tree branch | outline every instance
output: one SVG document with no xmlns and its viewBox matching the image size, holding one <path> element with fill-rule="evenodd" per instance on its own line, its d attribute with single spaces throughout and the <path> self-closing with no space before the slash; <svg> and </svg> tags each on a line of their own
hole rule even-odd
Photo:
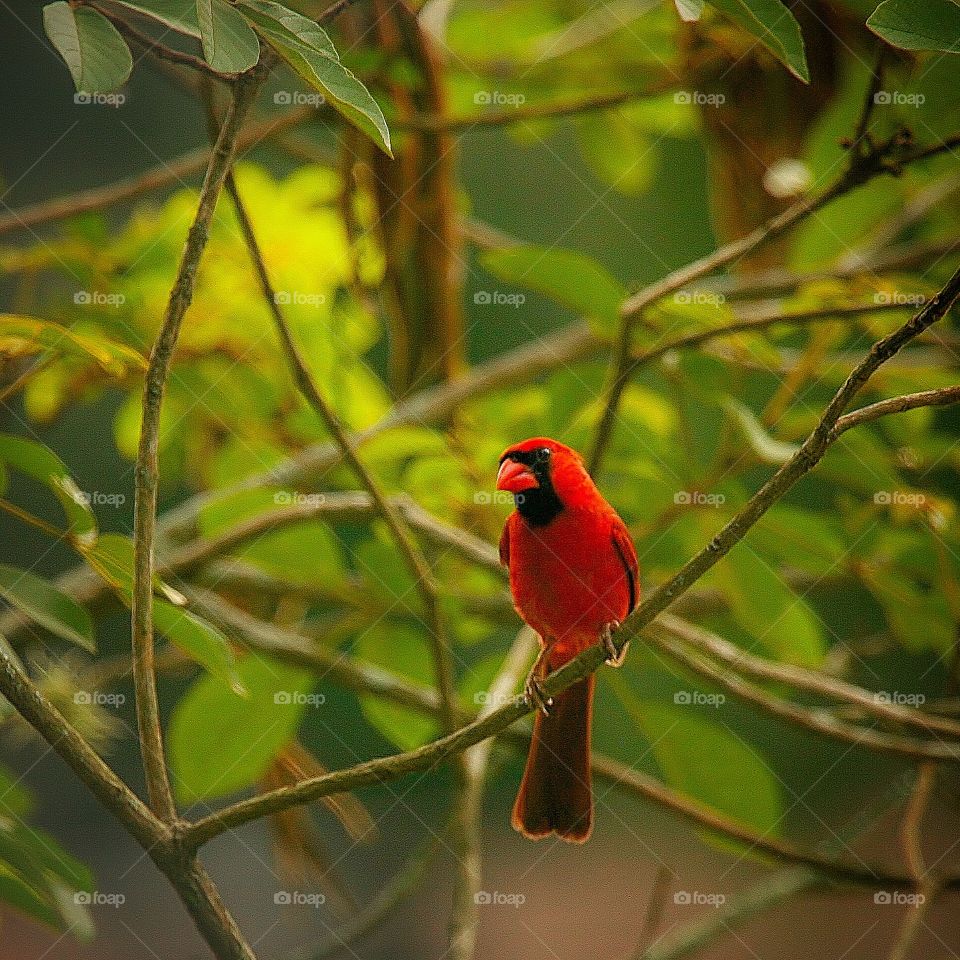
<svg viewBox="0 0 960 960">
<path fill-rule="evenodd" d="M 911 904 L 904 918 L 890 954 L 890 960 L 906 960 L 912 944 L 920 930 L 940 888 L 940 882 L 929 873 L 922 850 L 922 821 L 929 805 L 936 779 L 937 765 L 929 762 L 919 768 L 913 792 L 908 803 L 901 830 L 905 857 L 915 883 L 915 902 Z"/>
<path fill-rule="evenodd" d="M 759 680 L 788 685 L 824 697 L 843 701 L 879 719 L 916 729 L 930 735 L 946 735 L 956 740 L 960 738 L 960 722 L 897 704 L 886 702 L 871 691 L 795 665 L 775 662 L 755 655 L 701 628 L 688 623 L 668 613 L 663 613 L 656 618 L 659 628 L 682 641 L 685 645 L 724 663 L 738 672 Z"/>
<path fill-rule="evenodd" d="M 895 414 L 923 407 L 938 407 L 960 402 L 960 386 L 950 386 L 886 399 L 854 411 L 839 418 L 830 435 L 835 438 L 847 430 L 860 425 L 871 422 L 891 414 Z"/>
<path fill-rule="evenodd" d="M 241 124 L 269 70 L 262 63 L 237 81 L 229 110 L 211 155 L 200 197 L 158 337 L 151 352 L 144 385 L 141 432 L 135 472 L 134 573 L 131 608 L 134 685 L 141 750 L 151 808 L 164 820 L 174 822 L 177 816 L 166 767 L 158 707 L 153 662 L 153 587 L 160 418 L 165 386 L 184 315 L 192 299 L 197 269 L 203 254 L 216 203 L 234 155 Z"/>
</svg>

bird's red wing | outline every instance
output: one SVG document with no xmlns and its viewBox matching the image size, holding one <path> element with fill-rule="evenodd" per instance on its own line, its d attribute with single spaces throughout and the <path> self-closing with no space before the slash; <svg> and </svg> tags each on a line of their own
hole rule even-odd
<svg viewBox="0 0 960 960">
<path fill-rule="evenodd" d="M 635 608 L 639 600 L 639 569 L 638 560 L 634 545 L 625 526 L 618 517 L 612 527 L 611 536 L 613 547 L 623 565 L 625 571 L 627 575 L 629 590 L 629 602 L 628 613 Z"/>
<path fill-rule="evenodd" d="M 510 524 L 508 519 L 504 526 L 502 534 L 499 543 L 499 558 L 502 565 L 509 568 L 510 542 Z"/>
</svg>

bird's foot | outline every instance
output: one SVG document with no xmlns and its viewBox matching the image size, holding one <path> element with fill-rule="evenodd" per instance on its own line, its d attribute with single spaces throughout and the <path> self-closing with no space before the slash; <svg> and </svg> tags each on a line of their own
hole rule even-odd
<svg viewBox="0 0 960 960">
<path fill-rule="evenodd" d="M 607 654 L 606 663 L 615 668 L 619 668 L 625 662 L 629 647 L 629 640 L 619 651 L 613 638 L 613 633 L 620 628 L 620 622 L 615 620 L 604 625 L 601 630 L 600 637 L 600 643 Z"/>
<path fill-rule="evenodd" d="M 549 714 L 549 709 L 553 704 L 553 699 L 547 696 L 543 688 L 543 682 L 537 674 L 536 665 L 527 676 L 524 686 L 524 696 L 527 703 L 536 710 L 542 711 L 545 716 Z"/>
</svg>

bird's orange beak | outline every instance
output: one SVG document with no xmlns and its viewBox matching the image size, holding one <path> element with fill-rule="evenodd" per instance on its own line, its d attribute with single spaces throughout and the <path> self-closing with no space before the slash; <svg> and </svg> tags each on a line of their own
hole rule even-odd
<svg viewBox="0 0 960 960">
<path fill-rule="evenodd" d="M 496 486 L 498 490 L 508 491 L 516 494 L 538 486 L 538 481 L 528 467 L 516 461 L 508 459 L 501 464 L 498 474 Z"/>
</svg>

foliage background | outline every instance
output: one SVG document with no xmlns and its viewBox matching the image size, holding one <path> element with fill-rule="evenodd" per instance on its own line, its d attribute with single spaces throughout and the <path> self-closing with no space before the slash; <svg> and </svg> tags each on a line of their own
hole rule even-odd
<svg viewBox="0 0 960 960">
<path fill-rule="evenodd" d="M 957 416 L 949 411 L 912 413 L 847 439 L 707 582 L 722 601 L 698 619 L 727 637 L 775 659 L 830 670 L 877 691 L 931 699 L 950 694 L 955 634 Z M 461 132 L 457 158 L 459 210 L 523 242 L 588 254 L 624 287 L 643 286 L 731 237 L 723 227 L 721 158 L 708 174 L 711 117 L 675 100 L 673 88 L 660 97 L 578 119 Z M 646 581 L 658 583 L 701 546 L 769 472 L 779 443 L 801 440 L 845 371 L 844 351 L 860 351 L 895 322 L 880 313 L 849 323 L 733 340 L 727 353 L 690 352 L 644 371 L 627 396 L 601 485 L 634 528 Z M 896 822 L 911 766 L 793 729 L 729 699 L 718 709 L 677 704 L 678 692 L 715 692 L 636 644 L 624 674 L 602 673 L 595 746 L 761 829 L 831 850 L 871 810 L 880 819 L 856 855 L 896 862 Z M 524 895 L 524 906 L 482 912 L 480 952 L 501 956 L 579 956 L 602 935 L 613 957 L 637 945 L 657 863 L 670 865 L 676 889 L 730 895 L 767 875 L 765 865 L 703 839 L 656 808 L 599 786 L 599 827 L 588 848 L 525 845 L 506 826 L 521 760 L 508 750 L 497 753 L 483 814 L 486 889 Z M 162 508 L 260 469 L 326 436 L 291 385 L 225 201 L 218 214 L 170 390 L 162 452 Z M 357 245 L 360 297 L 342 241 L 334 136 L 320 123 L 297 129 L 291 151 L 267 143 L 248 156 L 237 177 L 279 289 L 324 301 L 289 304 L 288 315 L 314 371 L 351 429 L 373 424 L 390 406 L 383 311 L 367 309 L 384 268 L 382 253 L 369 237 Z M 207 141 L 197 102 L 146 60 L 135 70 L 119 110 L 73 104 L 70 78 L 40 35 L 39 8 L 23 2 L 5 7 L 1 48 L 8 101 L 3 203 L 13 208 L 142 170 Z M 8 309 L 70 324 L 146 352 L 161 314 L 197 192 L 188 187 L 5 241 L 0 254 Z M 545 432 L 587 449 L 606 365 L 591 361 L 471 404 L 447 428 L 401 431 L 367 448 L 366 459 L 389 489 L 407 492 L 431 512 L 494 542 L 507 508 L 486 502 L 499 449 L 520 436 Z M 94 869 L 99 889 L 125 894 L 123 908 L 95 910 L 99 938 L 82 946 L 5 911 L 0 954 L 12 957 L 187 955 L 204 950 L 163 881 L 52 755 L 8 722 L 4 761 L 39 799 L 33 820 Z M 262 617 L 306 629 L 366 660 L 429 683 L 429 656 L 404 600 L 380 626 L 344 616 L 358 594 L 388 608 L 406 589 L 398 559 L 377 524 L 305 525 L 263 539 L 243 557 L 326 598 L 249 604 Z M 478 92 L 521 94 L 532 105 L 632 82 L 666 58 L 683 78 L 676 16 L 666 5 L 628 11 L 626 27 L 518 83 L 499 78 L 500 60 L 526 56 L 533 41 L 584 13 L 578 5 L 465 5 L 452 18 L 451 112 L 469 114 Z M 113 381 L 69 360 L 51 365 L 2 411 L 4 431 L 37 438 L 58 452 L 82 488 L 124 501 L 95 507 L 102 530 L 129 534 L 140 381 L 134 371 Z M 444 831 L 452 780 L 444 769 L 361 794 L 381 836 L 357 845 L 324 809 L 313 818 L 340 886 L 367 900 L 424 840 Z M 218 840 L 208 853 L 211 869 L 263 955 L 271 957 L 326 938 L 343 916 L 336 907 L 280 909 L 277 890 L 328 890 L 315 876 L 292 881 L 276 868 L 266 829 L 258 825 Z M 712 947 L 714 956 L 877 955 L 896 929 L 898 917 L 862 892 L 796 901 Z M 909 200 L 956 176 L 950 155 L 896 179 L 884 179 L 816 217 L 756 266 L 826 267 L 875 238 Z M 578 313 L 543 295 L 471 246 L 464 253 L 465 357 L 476 364 L 576 319 Z M 303 714 L 302 740 L 328 769 L 424 741 L 436 729 L 320 681 L 323 708 Z M 441 855 L 419 892 L 356 950 L 361 956 L 442 956 L 450 865 Z M 836 92 L 795 151 L 823 183 L 835 173 L 869 74 L 869 42 L 859 36 L 839 58 Z M 924 93 L 925 104 L 880 112 L 881 129 L 905 121 L 922 142 L 934 142 L 958 127 L 955 59 L 895 62 L 888 77 L 900 93 Z M 508 612 L 476 613 L 451 604 L 460 685 L 468 705 L 511 641 L 516 626 Z M 785 310 L 934 290 L 953 264 L 931 256 L 916 271 L 861 275 L 852 284 L 814 283 L 779 304 Z M 876 381 L 877 397 L 955 382 L 954 327 Z M 0 519 L 1 560 L 51 577 L 76 562 L 73 553 L 5 514 Z M 77 711 L 91 733 L 109 727 L 112 761 L 128 783 L 140 777 L 131 690 L 123 706 L 104 715 Z M 187 768 L 195 731 L 177 726 L 198 680 L 181 672 L 161 686 L 175 770 Z M 757 434 L 755 416 L 730 411 L 731 396 L 759 416 L 783 378 L 771 368 L 798 355 L 815 360 L 784 411 Z M 716 301 L 674 302 L 653 315 L 651 337 L 724 320 L 729 307 Z M 895 238 L 918 246 L 955 234 L 955 192 Z M 952 865 L 956 779 L 946 768 L 930 840 Z M 83 655 L 35 638 L 43 675 L 67 689 Z M 919 949 L 953 953 L 955 898 L 942 897 Z M 762 57 L 759 87 L 731 91 L 729 110 L 743 110 L 758 89 L 777 109 L 792 101 L 776 87 L 782 70 Z M 58 523 L 56 504 L 35 485 L 12 473 L 6 498 Z M 442 581 L 479 596 L 495 595 L 497 580 L 446 559 Z M 116 612 L 96 624 L 102 656 L 128 647 L 128 617 Z M 697 492 L 719 465 L 725 475 L 706 491 L 726 498 L 719 508 L 675 511 L 676 495 Z M 121 294 L 123 306 L 78 310 L 78 289 Z M 876 494 L 923 495 L 922 506 L 885 509 Z M 342 468 L 305 493 L 357 486 Z M 372 221 L 371 199 L 361 192 L 354 209 L 361 229 Z M 664 929 L 692 916 L 671 900 Z M 482 302 L 486 293 L 525 298 L 521 304 Z M 213 769 L 198 748 L 197 778 Z M 211 511 L 205 534 L 224 521 Z"/>
</svg>

